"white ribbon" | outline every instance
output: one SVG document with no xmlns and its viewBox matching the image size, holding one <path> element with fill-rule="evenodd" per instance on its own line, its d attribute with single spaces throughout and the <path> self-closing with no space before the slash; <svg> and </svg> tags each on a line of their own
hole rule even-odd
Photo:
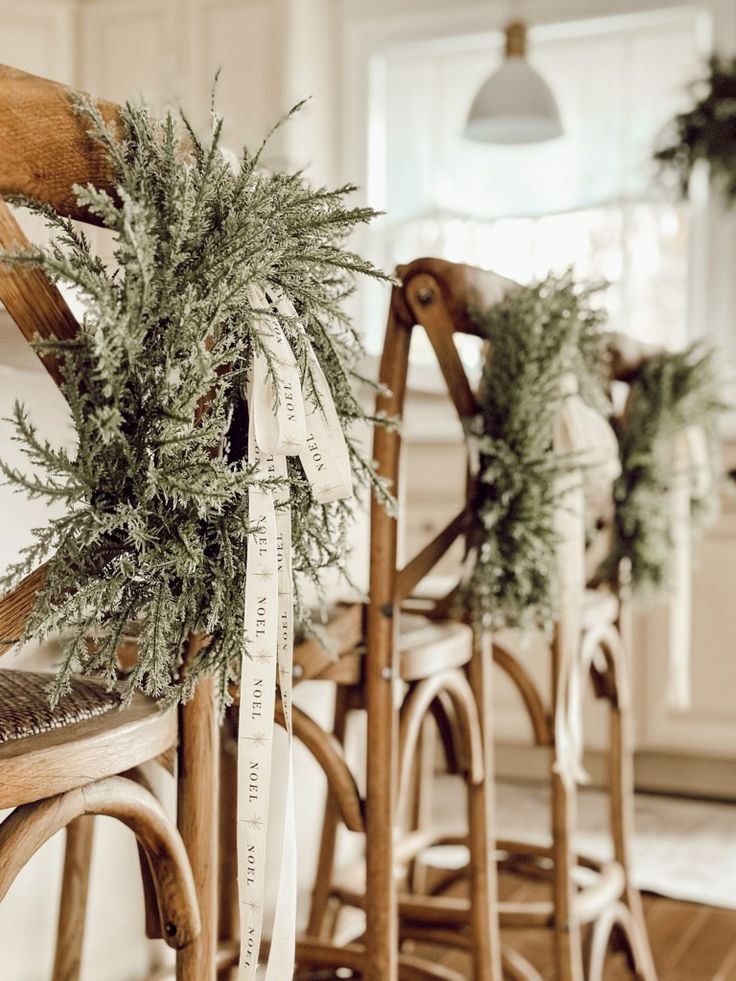
<svg viewBox="0 0 736 981">
<path fill-rule="evenodd" d="M 598 498 L 603 487 L 609 490 L 621 470 L 615 434 L 606 420 L 582 400 L 577 391 L 577 378 L 570 372 L 561 382 L 564 399 L 553 425 L 553 447 L 557 454 L 574 454 L 580 466 L 575 472 L 560 478 L 561 499 L 556 511 L 559 600 L 557 631 L 558 678 L 555 699 L 555 769 L 569 787 L 589 779 L 583 767 L 582 699 L 586 667 L 582 664 L 581 651 L 583 605 L 585 593 L 585 481 Z"/>
<path fill-rule="evenodd" d="M 274 925 L 265 981 L 285 981 L 293 975 L 296 931 L 297 865 L 292 742 L 293 591 L 290 505 L 275 482 L 273 486 L 253 486 L 249 491 L 249 517 L 260 529 L 248 540 L 244 622 L 245 646 L 241 668 L 237 807 L 238 817 L 238 869 L 241 939 L 238 981 L 255 981 L 262 932 L 266 874 L 266 834 L 268 825 L 276 678 L 277 669 L 288 742 L 285 811 Z M 248 396 L 250 417 L 248 458 L 261 478 L 282 481 L 288 479 L 287 455 L 299 455 L 316 499 L 323 504 L 352 494 L 349 452 L 326 378 L 307 340 L 308 377 L 302 384 L 297 363 L 278 315 L 296 320 L 295 308 L 278 290 L 268 288 L 273 304 L 263 291 L 253 288 L 251 298 L 254 309 L 262 312 L 255 325 L 261 345 L 255 354 Z"/>
<path fill-rule="evenodd" d="M 238 832 L 238 876 L 241 944 L 239 966 L 239 979 L 253 981 L 256 975 L 262 931 L 266 875 L 266 834 L 268 822 L 276 671 L 278 648 L 278 572 L 276 516 L 272 491 L 254 486 L 249 489 L 249 518 L 260 530 L 248 539 L 244 622 L 245 648 L 241 663 L 239 723 L 237 810 Z M 254 402 L 252 398 L 249 430 L 249 461 L 257 466 L 259 477 L 270 477 L 268 458 L 261 456 L 255 443 Z"/>
<path fill-rule="evenodd" d="M 693 499 L 702 499 L 709 493 L 711 478 L 707 440 L 701 427 L 689 426 L 675 438 L 672 453 L 673 480 L 670 493 L 672 557 L 669 604 L 668 680 L 666 694 L 666 703 L 669 708 L 682 711 L 691 706 L 692 581 L 691 503 Z"/>
<path fill-rule="evenodd" d="M 301 462 L 316 499 L 321 505 L 352 496 L 353 487 L 349 453 L 344 435 L 324 373 L 309 340 L 304 333 L 306 343 L 307 375 L 304 387 L 304 408 L 306 427 L 304 445 L 299 454 Z M 297 319 L 297 313 L 292 303 L 279 289 L 270 289 L 278 314 L 293 321 Z"/>
</svg>

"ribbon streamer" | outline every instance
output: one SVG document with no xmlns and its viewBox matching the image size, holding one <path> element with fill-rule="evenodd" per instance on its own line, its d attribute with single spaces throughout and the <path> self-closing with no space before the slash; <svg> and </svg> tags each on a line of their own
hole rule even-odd
<svg viewBox="0 0 736 981">
<path fill-rule="evenodd" d="M 556 511 L 556 529 L 559 541 L 558 550 L 559 607 L 557 625 L 557 645 L 559 661 L 555 709 L 555 768 L 567 786 L 590 780 L 583 767 L 582 698 L 585 667 L 581 655 L 583 606 L 585 591 L 585 483 L 597 500 L 606 487 L 610 495 L 613 482 L 620 473 L 619 455 L 615 434 L 606 420 L 579 397 L 576 377 L 570 372 L 560 381 L 564 399 L 553 425 L 553 448 L 557 454 L 574 454 L 579 467 L 572 473 L 560 478 L 561 500 Z"/>
<path fill-rule="evenodd" d="M 271 486 L 254 485 L 249 491 L 249 515 L 260 531 L 248 539 L 244 621 L 245 647 L 241 668 L 237 805 L 238 817 L 238 871 L 241 935 L 238 981 L 254 981 L 258 969 L 266 879 L 266 835 L 268 826 L 276 678 L 277 670 L 288 743 L 285 810 L 275 917 L 265 981 L 284 981 L 293 974 L 296 933 L 297 866 L 294 800 L 292 704 L 293 618 L 293 586 L 291 520 L 289 497 L 275 501 L 288 477 L 287 455 L 299 455 L 316 499 L 322 504 L 352 495 L 352 479 L 348 449 L 326 378 L 307 339 L 308 379 L 302 381 L 294 355 L 279 317 L 296 319 L 295 307 L 277 290 L 252 288 L 251 299 L 255 310 L 262 312 L 255 323 L 261 346 L 255 353 L 249 393 L 249 459 L 256 467 L 256 476 L 275 481 Z"/>
<path fill-rule="evenodd" d="M 670 494 L 670 521 L 672 549 L 672 566 L 668 624 L 668 681 L 665 700 L 668 707 L 683 712 L 691 707 L 692 697 L 690 676 L 692 636 L 692 567 L 691 500 L 707 498 L 711 481 L 707 440 L 701 427 L 689 426 L 676 437 L 673 446 L 673 476 Z"/>
<path fill-rule="evenodd" d="M 311 344 L 305 332 L 308 374 L 307 384 L 304 390 L 306 425 L 306 436 L 304 448 L 300 453 L 300 459 L 317 501 L 321 504 L 352 496 L 353 491 L 352 476 L 348 449 L 326 378 Z M 273 290 L 277 310 L 284 316 L 293 319 L 298 317 L 292 302 L 279 291 Z"/>
</svg>

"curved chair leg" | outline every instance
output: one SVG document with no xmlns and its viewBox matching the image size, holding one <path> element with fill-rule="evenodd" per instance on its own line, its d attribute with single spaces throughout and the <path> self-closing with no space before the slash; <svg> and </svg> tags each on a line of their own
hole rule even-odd
<svg viewBox="0 0 736 981">
<path fill-rule="evenodd" d="M 82 816 L 100 814 L 118 819 L 131 829 L 146 852 L 154 873 L 161 920 L 165 925 L 167 944 L 178 949 L 190 944 L 201 930 L 193 879 L 182 840 L 165 815 L 158 801 L 146 790 L 132 780 L 122 777 L 108 777 L 82 788 L 16 808 L 0 826 L 0 902 L 19 872 L 42 845 L 55 834 Z"/>
<path fill-rule="evenodd" d="M 468 793 L 468 844 L 471 851 L 469 921 L 472 936 L 473 974 L 474 981 L 495 981 L 501 977 L 501 963 L 497 916 L 495 863 L 492 852 L 493 843 L 491 756 L 489 722 L 491 651 L 489 645 L 477 639 L 470 666 L 472 686 L 462 671 L 455 670 L 432 676 L 417 683 L 405 700 L 400 714 L 400 769 L 398 814 L 400 819 L 406 811 L 411 784 L 412 768 L 424 720 L 439 692 L 446 692 L 452 702 L 454 722 L 461 736 L 468 767 L 465 776 Z M 481 724 L 481 713 L 486 724 Z"/>
<path fill-rule="evenodd" d="M 428 714 L 423 720 L 418 742 L 413 777 L 412 795 L 408 831 L 419 831 L 431 825 L 434 794 L 434 772 L 437 743 L 437 731 L 436 718 Z M 407 876 L 410 890 L 414 895 L 426 892 L 427 880 L 427 865 L 416 855 L 409 863 Z"/>
<path fill-rule="evenodd" d="M 586 981 L 603 981 L 606 957 L 608 951 L 610 938 L 614 930 L 619 927 L 632 947 L 634 926 L 630 910 L 622 901 L 608 907 L 598 919 L 593 923 L 586 939 L 585 946 Z"/>
<path fill-rule="evenodd" d="M 90 869 L 95 818 L 89 814 L 75 819 L 67 826 L 55 956 L 52 977 L 54 981 L 77 981 L 80 975 Z"/>
<path fill-rule="evenodd" d="M 307 932 L 310 936 L 326 940 L 332 932 L 327 916 L 332 887 L 337 835 L 340 819 L 340 808 L 327 783 L 324 810 L 317 865 L 310 904 Z M 343 685 L 336 688 L 335 701 L 333 735 L 339 744 L 344 747 L 348 712 L 349 692 Z"/>
<path fill-rule="evenodd" d="M 633 755 L 631 744 L 631 722 L 627 701 L 619 699 L 611 704 L 610 733 L 610 802 L 614 857 L 623 870 L 626 881 L 624 900 L 631 916 L 625 931 L 637 976 L 647 981 L 656 981 L 657 974 L 647 932 L 639 890 L 634 887 L 630 879 L 631 859 L 629 851 L 634 829 L 634 788 Z"/>
</svg>

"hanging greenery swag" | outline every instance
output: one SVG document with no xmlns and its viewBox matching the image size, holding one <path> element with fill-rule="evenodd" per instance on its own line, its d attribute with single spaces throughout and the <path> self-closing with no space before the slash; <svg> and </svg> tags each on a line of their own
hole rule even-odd
<svg viewBox="0 0 736 981">
<path fill-rule="evenodd" d="M 248 422 L 244 386 L 255 353 L 262 350 L 273 372 L 279 370 L 256 330 L 258 319 L 274 313 L 254 305 L 252 288 L 278 288 L 295 306 L 299 318 L 279 319 L 314 400 L 306 350 L 310 341 L 325 374 L 348 443 L 354 476 L 388 501 L 388 494 L 349 432 L 354 422 L 371 421 L 354 394 L 362 341 L 342 310 L 358 276 L 385 277 L 344 245 L 348 234 L 375 215 L 370 209 L 348 206 L 349 185 L 333 190 L 311 188 L 300 173 L 270 173 L 259 166 L 263 146 L 254 154 L 245 149 L 236 169 L 230 167 L 220 147 L 222 121 L 214 112 L 211 136 L 202 142 L 184 117 L 155 118 L 144 106 L 126 104 L 121 115 L 122 136 L 108 129 L 93 102 L 76 99 L 75 108 L 109 156 L 118 178 L 115 197 L 90 185 L 76 188 L 77 200 L 115 233 L 115 268 L 110 270 L 73 223 L 33 200 L 17 201 L 43 216 L 54 233 L 52 245 L 2 257 L 4 263 L 41 268 L 52 280 L 75 286 L 86 310 L 75 339 L 36 347 L 53 350 L 62 367 L 77 442 L 73 450 L 60 449 L 40 438 L 24 406 L 14 406 L 15 436 L 32 466 L 30 474 L 0 463 L 4 477 L 25 494 L 65 504 L 63 513 L 35 532 L 35 540 L 0 584 L 5 592 L 49 556 L 55 556 L 22 640 L 61 634 L 66 657 L 54 684 L 54 698 L 66 689 L 73 669 L 118 679 L 116 649 L 133 622 L 138 628 L 138 660 L 126 684 L 157 697 L 186 698 L 200 675 L 218 671 L 223 700 L 239 673 L 243 642 L 243 592 L 246 573 L 246 540 L 255 530 L 248 520 L 247 491 L 259 479 L 246 458 Z M 292 509 L 294 569 L 315 586 L 327 567 L 345 568 L 351 503 L 317 504 L 297 457 L 289 457 L 287 484 Z M 182 645 L 189 632 L 206 633 L 210 641 L 181 676 Z M 297 591 L 297 618 L 308 618 Z"/>
<path fill-rule="evenodd" d="M 550 626 L 556 606 L 554 569 L 556 548 L 555 513 L 563 493 L 560 479 L 581 465 L 575 455 L 551 453 L 553 421 L 565 397 L 563 378 L 575 374 L 582 397 L 593 406 L 606 412 L 604 314 L 593 302 L 597 288 L 580 287 L 569 273 L 559 278 L 551 277 L 534 286 L 516 288 L 489 311 L 475 315 L 481 334 L 489 343 L 479 389 L 480 416 L 476 434 L 480 462 L 474 524 L 470 537 L 474 560 L 462 594 L 475 623 L 491 621 L 494 626 Z"/>
<path fill-rule="evenodd" d="M 552 453 L 552 424 L 565 398 L 563 377 L 574 373 L 581 396 L 589 405 L 611 418 L 609 338 L 604 331 L 606 315 L 594 298 L 600 287 L 582 288 L 569 273 L 560 278 L 551 277 L 534 286 L 516 288 L 488 312 L 475 316 L 483 337 L 489 342 L 479 389 L 481 415 L 471 436 L 479 451 L 479 475 L 470 540 L 472 562 L 461 596 L 475 623 L 550 629 L 557 608 L 555 511 L 562 504 L 566 475 L 586 464 L 574 455 Z M 712 511 L 717 488 L 717 422 L 724 405 L 719 397 L 715 356 L 695 345 L 682 352 L 656 354 L 645 361 L 630 391 L 626 413 L 621 419 L 610 418 L 618 438 L 622 472 L 613 487 L 615 514 L 612 548 L 597 577 L 615 580 L 621 559 L 630 560 L 634 590 L 640 593 L 667 586 L 667 570 L 672 548 L 672 522 L 666 503 L 672 481 L 672 442 L 688 426 L 702 426 L 708 438 L 711 496 L 692 503 L 696 523 Z"/>
<path fill-rule="evenodd" d="M 674 444 L 689 427 L 696 426 L 703 430 L 708 448 L 707 460 L 689 462 L 689 475 L 693 487 L 701 477 L 709 489 L 705 495 L 691 497 L 692 526 L 697 531 L 715 512 L 719 490 L 718 421 L 726 407 L 719 393 L 719 374 L 713 353 L 696 344 L 679 352 L 661 352 L 646 358 L 631 386 L 625 412 L 613 422 L 618 438 L 622 472 L 614 486 L 615 520 L 611 552 L 601 568 L 603 577 L 614 577 L 622 559 L 629 560 L 632 587 L 639 595 L 659 590 L 669 585 L 668 572 L 673 548 L 671 515 L 667 505 L 675 477 Z M 697 466 L 708 468 L 707 474 L 697 474 L 692 469 Z"/>
<path fill-rule="evenodd" d="M 672 124 L 674 134 L 670 143 L 656 152 L 654 157 L 668 170 L 674 172 L 679 181 L 681 193 L 686 196 L 691 175 L 697 163 L 702 160 L 709 164 L 713 182 L 729 205 L 736 204 L 736 57 L 715 57 L 710 60 L 708 77 L 697 80 L 691 87 L 694 100 L 692 108 L 676 116 Z"/>
</svg>

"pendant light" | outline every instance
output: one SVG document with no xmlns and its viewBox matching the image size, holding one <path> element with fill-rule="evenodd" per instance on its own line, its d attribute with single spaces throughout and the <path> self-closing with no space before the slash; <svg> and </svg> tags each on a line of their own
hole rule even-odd
<svg viewBox="0 0 736 981">
<path fill-rule="evenodd" d="M 541 76 L 527 61 L 527 26 L 522 20 L 513 20 L 506 28 L 505 62 L 486 80 L 477 93 L 470 109 L 465 129 L 465 137 L 477 141 L 498 144 L 521 144 L 548 141 L 564 134 L 559 109 L 554 94 Z"/>
</svg>

